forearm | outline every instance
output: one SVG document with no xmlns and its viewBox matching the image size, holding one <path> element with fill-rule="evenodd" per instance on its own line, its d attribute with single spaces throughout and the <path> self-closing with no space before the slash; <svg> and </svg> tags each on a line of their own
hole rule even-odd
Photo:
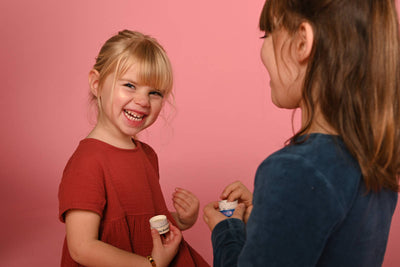
<svg viewBox="0 0 400 267">
<path fill-rule="evenodd" d="M 83 243 L 78 246 L 71 246 L 70 250 L 71 257 L 77 262 L 82 265 L 90 267 L 92 266 L 99 267 L 118 267 L 151 266 L 150 262 L 144 257 L 138 255 L 118 248 L 111 245 L 98 240 L 94 240 L 89 242 Z"/>
</svg>

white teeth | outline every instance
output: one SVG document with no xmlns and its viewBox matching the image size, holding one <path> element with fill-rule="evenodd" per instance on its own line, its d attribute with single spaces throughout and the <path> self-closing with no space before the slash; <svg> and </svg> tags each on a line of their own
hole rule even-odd
<svg viewBox="0 0 400 267">
<path fill-rule="evenodd" d="M 128 119 L 136 121 L 141 121 L 143 119 L 144 115 L 139 115 L 129 111 L 128 110 L 124 110 L 125 113 L 128 118 Z"/>
</svg>

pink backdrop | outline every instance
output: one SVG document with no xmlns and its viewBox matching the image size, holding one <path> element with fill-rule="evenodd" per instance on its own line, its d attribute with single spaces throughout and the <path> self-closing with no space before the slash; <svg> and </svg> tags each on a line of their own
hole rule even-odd
<svg viewBox="0 0 400 267">
<path fill-rule="evenodd" d="M 171 59 L 175 73 L 176 109 L 166 112 L 165 117 L 142 135 L 142 139 L 151 144 L 157 151 L 160 159 L 161 181 L 166 200 L 171 208 L 171 193 L 177 185 L 197 193 L 202 205 L 217 199 L 223 187 L 234 180 L 240 179 L 251 189 L 256 168 L 265 157 L 282 146 L 291 133 L 290 112 L 276 109 L 270 101 L 267 74 L 259 60 L 260 34 L 257 28 L 258 17 L 264 0 L 244 1 L 219 0 L 188 1 L 184 0 L 155 1 L 122 0 L 106 1 L 88 0 L 52 1 L 6 0 L 0 2 L 0 73 L 3 84 L 0 94 L 1 120 L 0 199 L 2 215 L 0 222 L 0 265 L 9 267 L 22 266 L 58 266 L 65 227 L 57 219 L 58 206 L 57 191 L 63 167 L 81 138 L 85 137 L 92 125 L 87 103 L 88 90 L 87 74 L 102 43 L 118 30 L 126 28 L 138 30 L 155 36 L 165 47 Z M 211 263 L 212 256 L 209 232 L 201 217 L 195 226 L 184 233 L 185 238 Z M 400 213 L 398 208 L 393 221 L 384 267 L 397 267 L 400 262 Z"/>
</svg>

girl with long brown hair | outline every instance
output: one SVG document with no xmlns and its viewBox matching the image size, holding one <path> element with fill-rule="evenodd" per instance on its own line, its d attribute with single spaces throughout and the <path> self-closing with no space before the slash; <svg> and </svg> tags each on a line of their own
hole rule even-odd
<svg viewBox="0 0 400 267">
<path fill-rule="evenodd" d="M 214 266 L 350 266 L 381 266 L 384 257 L 392 216 L 396 206 L 399 188 L 400 151 L 400 55 L 398 18 L 394 0 L 266 0 L 260 19 L 260 28 L 265 34 L 260 56 L 269 73 L 272 103 L 281 108 L 301 110 L 301 127 L 284 148 L 269 156 L 259 167 L 256 174 L 253 194 L 238 181 L 229 185 L 222 191 L 221 198 L 230 201 L 237 199 L 241 202 L 230 219 L 219 213 L 217 202 L 211 203 L 204 208 L 204 219 L 212 231 L 212 240 L 214 252 Z"/>
</svg>

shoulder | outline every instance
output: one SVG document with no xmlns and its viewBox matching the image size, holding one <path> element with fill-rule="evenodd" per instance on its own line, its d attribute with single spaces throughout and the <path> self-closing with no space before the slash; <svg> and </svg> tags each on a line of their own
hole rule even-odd
<svg viewBox="0 0 400 267">
<path fill-rule="evenodd" d="M 107 153 L 105 153 L 105 148 L 104 144 L 94 139 L 82 139 L 75 150 L 69 159 L 65 167 L 64 171 L 64 175 L 69 172 L 84 172 L 85 170 L 90 171 L 96 170 L 101 165 L 103 161 L 106 161 L 106 157 Z"/>
<path fill-rule="evenodd" d="M 345 176 L 345 181 L 349 177 L 353 178 L 348 182 L 358 185 L 361 177 L 361 172 L 358 163 L 350 154 L 344 145 L 340 138 L 328 135 L 318 134 L 313 134 L 304 143 L 289 145 L 271 155 L 260 164 L 259 171 L 275 172 L 282 173 L 291 173 L 299 175 L 306 174 L 329 180 L 335 180 L 342 179 L 341 177 Z"/>
<path fill-rule="evenodd" d="M 151 155 L 155 155 L 156 157 L 156 153 L 154 149 L 148 144 L 138 140 L 135 140 L 135 141 L 142 149 L 146 154 Z"/>
<path fill-rule="evenodd" d="M 67 163 L 64 169 L 60 184 L 58 193 L 59 203 L 59 217 L 61 221 L 65 222 L 65 211 L 72 209 L 81 209 L 94 211 L 102 216 L 102 211 L 106 202 L 105 198 L 106 186 L 103 167 L 107 162 L 104 158 L 104 151 L 101 147 L 101 143 L 95 142 L 92 140 L 84 139 L 79 144 Z"/>
<path fill-rule="evenodd" d="M 310 162 L 308 158 L 298 154 L 279 151 L 279 152 L 273 154 L 263 161 L 257 169 L 256 178 L 256 186 L 282 186 L 287 188 L 298 189 L 307 186 L 314 188 L 316 183 L 325 183 L 326 177 Z"/>
<path fill-rule="evenodd" d="M 146 157 L 154 167 L 158 170 L 158 157 L 154 149 L 149 145 L 143 142 L 136 140 L 135 141 L 140 148 L 144 153 L 146 156 Z"/>
<path fill-rule="evenodd" d="M 297 192 L 310 193 L 310 195 L 324 197 L 324 195 L 329 195 L 342 203 L 346 206 L 351 202 L 357 192 L 362 177 L 361 172 L 357 163 L 340 141 L 332 137 L 323 135 L 314 135 L 304 142 L 300 144 L 290 145 L 276 152 L 263 161 L 257 170 L 255 186 L 262 187 L 269 187 L 290 194 Z"/>
<path fill-rule="evenodd" d="M 94 187 L 102 189 L 104 186 L 104 166 L 107 162 L 103 155 L 105 151 L 97 148 L 101 143 L 86 139 L 83 139 L 79 144 L 67 163 L 64 169 L 60 185 L 60 192 L 72 192 L 76 191 L 81 193 L 86 191 L 90 188 Z"/>
</svg>

